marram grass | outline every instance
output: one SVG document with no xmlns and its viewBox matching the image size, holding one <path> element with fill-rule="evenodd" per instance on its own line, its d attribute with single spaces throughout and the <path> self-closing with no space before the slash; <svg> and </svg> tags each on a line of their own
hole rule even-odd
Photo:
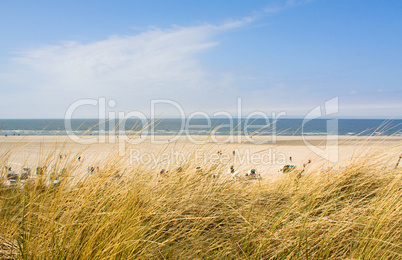
<svg viewBox="0 0 402 260">
<path fill-rule="evenodd" d="M 387 168 L 379 162 L 373 164 L 373 158 L 356 160 L 345 168 L 338 170 L 322 171 L 318 166 L 302 173 L 283 174 L 278 178 L 248 181 L 232 179 L 224 176 L 213 178 L 221 169 L 219 165 L 200 171 L 190 162 L 180 171 L 172 171 L 159 177 L 157 172 L 138 167 L 122 168 L 122 164 L 117 157 L 105 161 L 101 171 L 79 178 L 71 177 L 81 175 L 75 161 L 65 162 L 59 165 L 50 159 L 51 155 L 44 155 L 38 163 L 44 170 L 43 176 L 10 186 L 2 185 L 0 189 L 0 258 L 5 259 L 402 259 L 402 168 Z M 65 169 L 62 176 L 55 175 L 61 168 Z M 3 169 L 1 179 L 5 183 L 6 173 Z M 58 185 L 53 185 L 55 179 L 59 180 Z"/>
</svg>

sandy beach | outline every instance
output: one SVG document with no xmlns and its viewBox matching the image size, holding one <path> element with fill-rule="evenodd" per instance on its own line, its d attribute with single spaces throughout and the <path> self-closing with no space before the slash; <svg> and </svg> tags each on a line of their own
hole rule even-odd
<svg viewBox="0 0 402 260">
<path fill-rule="evenodd" d="M 54 165 L 58 162 L 75 161 L 84 173 L 88 167 L 101 167 L 111 160 L 118 160 L 123 167 L 140 167 L 150 169 L 156 173 L 163 169 L 167 170 L 185 166 L 189 162 L 200 167 L 209 167 L 213 165 L 219 165 L 224 168 L 228 168 L 233 165 L 237 172 L 245 172 L 250 169 L 255 169 L 263 176 L 267 176 L 277 173 L 282 165 L 290 164 L 300 168 L 309 161 L 314 165 L 326 169 L 333 167 L 344 167 L 354 160 L 364 157 L 369 154 L 382 154 L 378 158 L 392 168 L 401 152 L 402 142 L 402 137 L 375 137 L 341 136 L 327 140 L 327 136 L 309 136 L 305 137 L 297 136 L 256 136 L 251 139 L 246 138 L 230 140 L 224 136 L 219 136 L 214 139 L 207 136 L 182 136 L 178 138 L 170 136 L 141 137 L 136 136 L 131 139 L 85 136 L 77 142 L 66 136 L 0 136 L 0 152 L 3 156 L 3 165 L 19 172 L 24 166 L 34 169 L 46 161 Z"/>
</svg>

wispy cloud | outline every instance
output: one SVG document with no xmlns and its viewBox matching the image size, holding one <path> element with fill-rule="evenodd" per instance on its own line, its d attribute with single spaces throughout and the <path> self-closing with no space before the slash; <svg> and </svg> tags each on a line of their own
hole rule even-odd
<svg viewBox="0 0 402 260">
<path fill-rule="evenodd" d="M 289 8 L 292 8 L 300 5 L 307 4 L 316 0 L 288 0 L 282 3 L 278 3 L 272 4 L 265 8 L 263 11 L 264 14 L 271 14 L 279 12 L 285 10 Z"/>
<path fill-rule="evenodd" d="M 0 80 L 4 84 L 10 84 L 14 86 L 27 86 L 18 93 L 22 98 L 29 93 L 35 92 L 35 100 L 28 100 L 38 106 L 50 107 L 55 106 L 64 110 L 72 101 L 82 98 L 105 96 L 115 99 L 128 109 L 131 105 L 142 107 L 148 106 L 150 98 L 172 98 L 179 97 L 194 98 L 194 95 L 227 80 L 223 78 L 219 79 L 217 75 L 206 70 L 200 63 L 198 58 L 201 53 L 216 46 L 219 42 L 214 39 L 214 35 L 233 29 L 245 26 L 254 19 L 248 17 L 243 19 L 229 22 L 219 25 L 205 25 L 190 27 L 175 27 L 165 30 L 154 28 L 137 35 L 127 36 L 113 36 L 103 40 L 86 43 L 74 41 L 64 42 L 59 45 L 44 46 L 39 48 L 21 51 L 17 57 L 13 58 L 13 69 L 1 76 Z"/>
</svg>

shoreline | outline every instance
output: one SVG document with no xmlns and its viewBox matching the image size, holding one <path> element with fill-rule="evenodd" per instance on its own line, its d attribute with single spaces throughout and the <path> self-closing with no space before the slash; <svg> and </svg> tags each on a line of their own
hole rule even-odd
<svg viewBox="0 0 402 260">
<path fill-rule="evenodd" d="M 59 142 L 74 143 L 78 145 L 112 144 L 127 143 L 139 144 L 148 143 L 159 145 L 178 143 L 186 143 L 198 145 L 206 144 L 225 145 L 268 145 L 297 146 L 309 144 L 318 145 L 322 143 L 337 142 L 343 145 L 355 145 L 360 142 L 371 142 L 375 141 L 390 142 L 397 142 L 402 141 L 402 136 L 351 136 L 347 135 L 329 136 L 316 135 L 300 136 L 255 136 L 251 138 L 242 136 L 221 136 L 193 135 L 188 136 L 186 135 L 177 136 L 167 135 L 143 136 L 128 137 L 124 136 L 93 136 L 81 136 L 71 137 L 67 135 L 58 136 L 52 135 L 43 135 L 39 136 L 0 136 L 0 144 L 9 143 L 13 143 L 24 142 L 22 143 Z"/>
</svg>

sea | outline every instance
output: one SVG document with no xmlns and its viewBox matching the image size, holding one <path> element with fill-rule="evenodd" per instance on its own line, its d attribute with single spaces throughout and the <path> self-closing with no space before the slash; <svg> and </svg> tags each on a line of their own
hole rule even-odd
<svg viewBox="0 0 402 260">
<path fill-rule="evenodd" d="M 280 136 L 293 135 L 348 135 L 352 136 L 359 135 L 367 136 L 371 135 L 402 136 L 402 120 L 366 119 L 315 119 L 308 121 L 301 119 L 279 119 L 274 121 L 259 118 L 255 119 L 246 118 L 240 119 L 214 118 L 208 120 L 204 118 L 179 119 L 177 118 L 164 118 L 155 120 L 144 120 L 132 119 L 120 120 L 78 119 L 65 120 L 63 119 L 0 119 L 0 136 L 19 136 L 66 135 L 70 134 L 81 135 L 139 134 L 146 135 L 150 134 L 157 135 L 174 135 L 179 134 L 202 135 L 208 135 L 212 133 L 218 135 L 238 134 L 251 135 L 276 135 Z"/>
</svg>

